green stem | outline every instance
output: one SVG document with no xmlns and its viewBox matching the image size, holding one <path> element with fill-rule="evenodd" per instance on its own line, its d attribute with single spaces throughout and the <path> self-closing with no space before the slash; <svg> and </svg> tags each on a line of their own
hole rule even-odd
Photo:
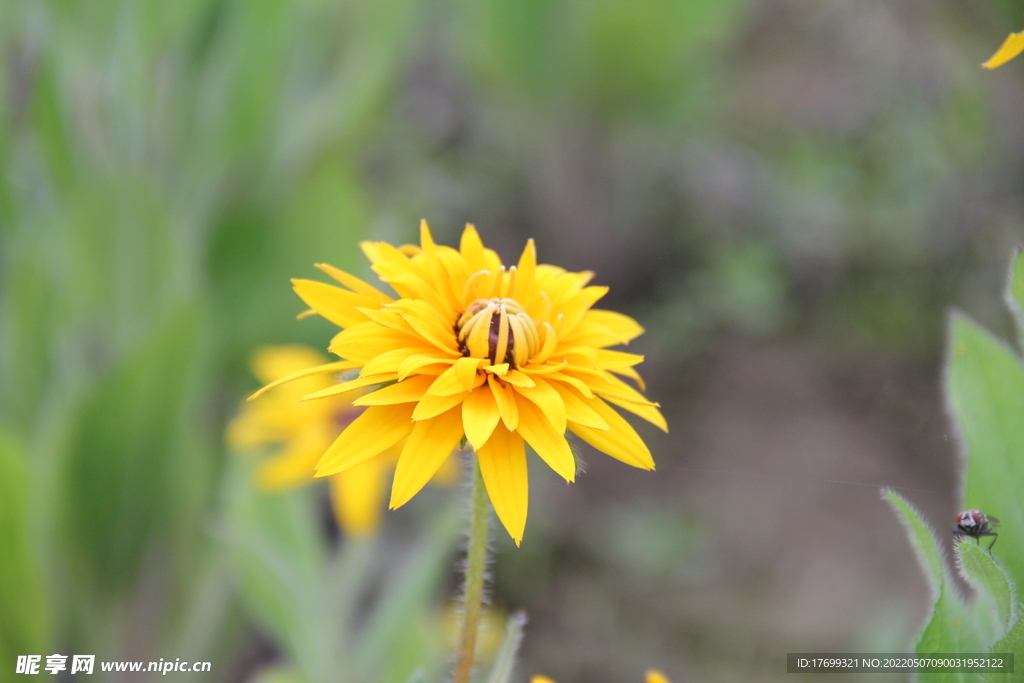
<svg viewBox="0 0 1024 683">
<path fill-rule="evenodd" d="M 472 505 L 469 542 L 463 599 L 463 618 L 454 674 L 453 683 L 469 683 L 474 661 L 481 610 L 487 554 L 489 523 L 489 502 L 475 453 L 472 458 L 472 484 L 471 495 Z"/>
</svg>

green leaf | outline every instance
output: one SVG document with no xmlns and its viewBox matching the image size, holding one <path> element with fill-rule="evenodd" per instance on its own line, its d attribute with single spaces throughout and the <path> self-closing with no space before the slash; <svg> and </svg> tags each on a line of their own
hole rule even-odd
<svg viewBox="0 0 1024 683">
<path fill-rule="evenodd" d="M 985 683 L 1019 683 L 1024 682 L 1024 660 L 1018 658 L 1024 658 L 1024 619 L 1018 619 L 1007 635 L 999 641 L 992 645 L 989 651 L 993 653 L 1014 653 L 1015 657 L 1014 668 L 1014 673 L 1010 675 L 990 673 L 981 676 L 981 680 Z"/>
<path fill-rule="evenodd" d="M 898 494 L 891 490 L 883 490 L 883 496 L 889 504 L 893 507 L 906 530 L 912 546 L 923 569 L 932 594 L 932 599 L 937 601 L 943 589 L 945 582 L 945 571 L 939 547 L 931 530 L 921 518 L 917 510 L 908 502 Z"/>
<path fill-rule="evenodd" d="M 952 590 L 940 549 L 934 534 L 911 504 L 891 490 L 885 490 L 882 495 L 892 506 L 908 532 L 908 536 L 924 571 L 935 600 L 932 613 L 916 644 L 915 651 L 920 654 L 945 653 L 981 651 L 981 640 L 976 631 L 974 620 Z M 964 673 L 920 674 L 918 680 L 942 683 L 963 681 Z"/>
<path fill-rule="evenodd" d="M 1024 382 L 1024 367 L 1016 353 L 989 333 L 962 315 L 953 315 L 946 385 L 948 399 L 956 422 L 964 438 L 967 459 L 964 507 L 978 509 L 1002 519 L 1007 529 L 1017 530 L 1024 528 L 1024 508 L 1020 494 L 1020 482 L 1024 480 Z M 1008 532 L 995 547 L 994 552 L 1017 584 L 1024 580 L 1024 535 Z"/>
<path fill-rule="evenodd" d="M 504 639 L 495 658 L 492 670 L 487 683 L 509 683 L 516 661 L 516 657 L 523 635 L 523 630 L 526 623 L 526 616 L 524 612 L 520 611 L 510 616 L 506 623 Z"/>
<path fill-rule="evenodd" d="M 48 642 L 47 607 L 40 579 L 40 570 L 32 549 L 27 506 L 28 477 L 21 450 L 16 443 L 5 434 L 0 433 L 0 540 L 0 639 L 0 680 L 13 679 L 14 663 L 17 655 L 42 653 Z"/>
<path fill-rule="evenodd" d="M 1006 302 L 1014 316 L 1017 327 L 1018 339 L 1018 346 L 1024 348 L 1024 248 L 1018 247 L 1011 263 L 1009 281 L 1006 294 Z"/>
<path fill-rule="evenodd" d="M 993 639 L 1004 636 L 1016 620 L 1016 598 L 1014 584 L 1001 565 L 996 562 L 988 551 L 969 541 L 965 540 L 956 544 L 956 551 L 961 575 L 978 593 L 978 607 L 986 612 L 993 627 Z"/>
<path fill-rule="evenodd" d="M 385 582 L 380 591 L 380 599 L 367 619 L 366 629 L 353 649 L 357 657 L 354 664 L 358 679 L 365 681 L 396 680 L 404 682 L 414 670 L 428 664 L 419 660 L 426 652 L 413 653 L 417 639 L 417 623 L 415 618 L 430 612 L 442 574 L 450 565 L 452 554 L 464 523 L 460 504 L 450 506 L 436 514 L 422 534 L 421 539 L 398 564 L 400 568 Z M 381 663 L 387 663 L 387 671 L 380 673 Z M 430 631 L 436 633 L 436 624 Z"/>
<path fill-rule="evenodd" d="M 254 481 L 255 464 L 235 458 L 229 465 L 226 475 L 227 488 L 226 521 L 221 531 L 243 603 L 250 612 L 287 652 L 298 667 L 309 679 L 318 680 L 333 667 L 332 655 L 337 634 L 330 629 L 323 613 L 323 597 L 320 590 L 324 579 L 325 563 L 319 537 L 319 523 L 310 489 L 278 493 L 267 493 L 259 490 Z"/>
</svg>

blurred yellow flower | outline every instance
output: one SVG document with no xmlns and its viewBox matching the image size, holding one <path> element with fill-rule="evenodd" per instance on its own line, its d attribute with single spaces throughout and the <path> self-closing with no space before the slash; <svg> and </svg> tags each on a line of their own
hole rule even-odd
<svg viewBox="0 0 1024 683">
<path fill-rule="evenodd" d="M 298 402 L 305 395 L 334 385 L 327 375 L 311 375 L 276 389 L 258 401 L 247 404 L 226 430 L 228 443 L 237 449 L 250 449 L 257 446 L 278 445 L 280 450 L 260 466 L 257 477 L 259 486 L 269 492 L 313 483 L 315 463 L 344 428 L 363 411 L 351 403 L 356 393 L 309 403 Z M 396 445 L 329 479 L 332 507 L 336 519 L 345 533 L 354 536 L 371 535 L 378 527 L 386 476 L 397 461 L 399 450 Z M 264 347 L 255 353 L 252 362 L 253 373 L 262 383 L 269 383 L 328 360 L 322 354 L 309 347 L 294 345 Z M 451 483 L 459 477 L 455 458 L 451 458 L 439 471 L 437 479 L 444 483 Z"/>
<path fill-rule="evenodd" d="M 645 677 L 645 683 L 670 683 L 666 676 L 661 671 L 651 669 L 647 671 Z M 555 683 L 551 678 L 541 675 L 534 675 L 531 679 L 531 683 Z"/>
<path fill-rule="evenodd" d="M 354 276 L 327 265 L 317 266 L 347 288 L 306 280 L 292 280 L 296 291 L 312 310 L 344 329 L 332 339 L 329 350 L 344 359 L 294 374 L 281 382 L 321 372 L 361 369 L 358 378 L 306 395 L 306 399 L 338 397 L 374 385 L 383 385 L 351 402 L 367 408 L 326 451 L 316 467 L 318 477 L 346 472 L 408 438 L 398 461 L 389 507 L 401 507 L 423 487 L 464 436 L 475 449 L 484 483 L 498 517 L 518 545 L 522 539 L 529 504 L 525 441 L 550 467 L 569 482 L 575 479 L 577 463 L 565 435 L 567 429 L 603 452 L 637 468 L 655 468 L 648 448 L 630 425 L 609 403 L 634 413 L 668 431 L 658 407 L 615 375 L 623 375 L 644 386 L 634 368 L 644 357 L 607 349 L 638 337 L 644 330 L 628 316 L 592 308 L 608 288 L 588 285 L 592 272 L 572 273 L 551 265 L 537 264 L 534 243 L 530 239 L 516 266 L 505 268 L 496 253 L 484 247 L 474 227 L 466 226 L 459 249 L 435 245 L 425 221 L 421 227 L 421 245 L 396 248 L 382 241 L 361 244 L 377 275 L 398 293 L 397 301 Z"/>
<path fill-rule="evenodd" d="M 992 57 L 981 66 L 987 69 L 994 69 L 1013 59 L 1024 51 L 1024 31 L 1017 33 L 1011 33 Z"/>
</svg>

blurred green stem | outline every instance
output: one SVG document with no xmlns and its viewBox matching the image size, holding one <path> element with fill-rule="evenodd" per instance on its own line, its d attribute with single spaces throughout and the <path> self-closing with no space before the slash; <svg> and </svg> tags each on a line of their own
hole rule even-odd
<svg viewBox="0 0 1024 683">
<path fill-rule="evenodd" d="M 480 471 L 476 453 L 472 455 L 472 480 L 471 495 L 472 505 L 463 604 L 463 617 L 453 683 L 468 683 L 472 672 L 481 613 L 481 605 L 487 556 L 489 521 L 489 502 Z"/>
</svg>

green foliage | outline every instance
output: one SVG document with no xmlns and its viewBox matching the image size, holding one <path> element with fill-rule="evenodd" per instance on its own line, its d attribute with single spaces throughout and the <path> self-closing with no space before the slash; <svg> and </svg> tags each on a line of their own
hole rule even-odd
<svg viewBox="0 0 1024 683">
<path fill-rule="evenodd" d="M 0 538 L 3 542 L 3 551 L 0 555 L 0 660 L 0 682 L 15 679 L 13 664 L 17 656 L 29 653 L 39 653 L 49 644 L 48 621 L 48 607 L 40 574 L 40 565 L 32 539 L 29 517 L 29 483 L 21 449 L 9 435 L 0 432 Z"/>
<path fill-rule="evenodd" d="M 1019 484 L 1024 475 L 1024 367 L 1018 352 L 958 313 L 951 320 L 946 383 L 946 391 L 953 418 L 962 435 L 964 452 L 964 507 L 978 509 L 1003 520 L 1003 531 L 992 553 L 967 539 L 955 544 L 956 563 L 962 576 L 975 592 L 972 603 L 965 605 L 952 590 L 936 539 L 910 505 L 891 492 L 885 494 L 903 519 L 936 598 L 933 611 L 917 643 L 918 653 L 955 652 L 1020 652 L 1022 627 L 1016 587 L 1024 582 L 1024 538 L 1019 532 L 1024 522 L 1024 501 L 1019 494 Z M 1007 299 L 1021 328 L 1021 304 L 1024 299 L 1024 253 L 1018 251 L 1013 261 Z M 982 680 L 984 676 L 964 674 L 921 674 L 919 680 L 938 681 Z M 1024 674 L 1019 667 L 1012 680 L 1024 680 Z"/>
<path fill-rule="evenodd" d="M 255 487 L 251 463 L 233 462 L 226 475 L 225 518 L 220 533 L 228 549 L 230 569 L 236 577 L 245 607 L 284 649 L 293 668 L 268 671 L 264 680 L 290 680 L 317 683 L 331 682 L 404 683 L 417 669 L 436 673 L 442 662 L 443 643 L 438 641 L 439 619 L 433 609 L 437 584 L 448 567 L 464 521 L 453 506 L 431 520 L 421 537 L 388 568 L 380 567 L 380 542 L 364 539 L 347 540 L 335 553 L 328 553 L 318 533 L 317 505 L 311 489 L 268 495 Z"/>
</svg>

